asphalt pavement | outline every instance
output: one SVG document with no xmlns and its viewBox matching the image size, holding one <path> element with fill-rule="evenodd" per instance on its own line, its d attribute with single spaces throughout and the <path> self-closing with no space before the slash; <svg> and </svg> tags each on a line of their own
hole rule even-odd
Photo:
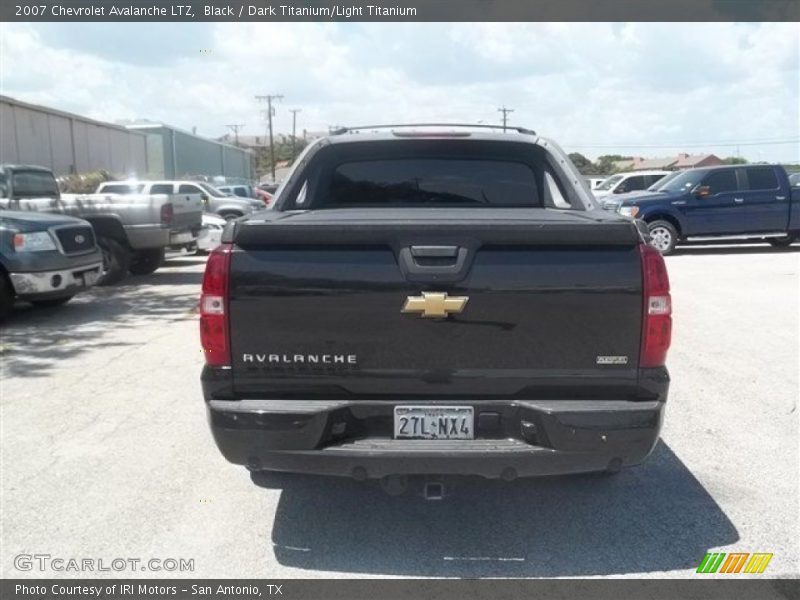
<svg viewBox="0 0 800 600">
<path fill-rule="evenodd" d="M 744 248 L 693 248 L 668 258 L 674 300 L 674 335 L 668 363 L 673 379 L 662 440 L 646 464 L 613 477 L 577 476 L 501 482 L 466 479 L 455 481 L 442 501 L 426 501 L 414 493 L 391 498 L 374 485 L 324 478 L 281 476 L 252 479 L 244 469 L 228 464 L 219 454 L 208 431 L 199 382 L 203 358 L 199 347 L 196 305 L 204 258 L 172 257 L 156 274 L 128 279 L 122 286 L 96 289 L 55 310 L 22 306 L 0 330 L 0 539 L 0 577 L 143 576 L 307 578 L 379 576 L 692 577 L 706 551 L 774 553 L 767 572 L 773 576 L 797 576 L 800 571 L 798 389 L 800 366 L 800 248 L 780 252 L 763 245 Z M 95 571 L 74 571 L 57 559 L 92 559 Z M 193 570 L 166 571 L 170 559 L 192 561 Z M 127 561 L 124 570 L 97 571 L 116 559 Z M 18 555 L 50 555 L 30 563 Z"/>
</svg>

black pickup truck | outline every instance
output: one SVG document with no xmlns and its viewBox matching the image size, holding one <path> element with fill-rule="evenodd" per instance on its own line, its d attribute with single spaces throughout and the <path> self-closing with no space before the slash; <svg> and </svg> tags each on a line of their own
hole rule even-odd
<svg viewBox="0 0 800 600">
<path fill-rule="evenodd" d="M 600 471 L 612 473 L 645 460 L 658 440 L 669 384 L 665 361 L 672 331 L 668 275 L 661 255 L 646 242 L 646 226 L 597 207 L 584 180 L 558 145 L 524 129 L 501 132 L 462 127 L 403 126 L 383 133 L 372 128 L 340 131 L 307 147 L 278 191 L 275 207 L 230 223 L 206 265 L 200 307 L 201 340 L 206 357 L 202 385 L 214 439 L 227 460 L 251 469 L 346 476 L 361 480 L 394 476 L 468 474 L 509 480 L 524 476 Z"/>
</svg>

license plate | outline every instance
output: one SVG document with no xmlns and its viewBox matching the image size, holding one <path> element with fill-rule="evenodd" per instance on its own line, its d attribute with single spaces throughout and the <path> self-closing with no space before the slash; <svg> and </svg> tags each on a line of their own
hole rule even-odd
<svg viewBox="0 0 800 600">
<path fill-rule="evenodd" d="M 396 406 L 394 410 L 394 438 L 399 439 L 474 439 L 474 416 L 472 407 Z"/>
<path fill-rule="evenodd" d="M 77 277 L 84 287 L 90 287 L 94 285 L 98 279 L 100 274 L 100 269 L 93 269 L 95 270 L 86 271 L 77 275 Z"/>
</svg>

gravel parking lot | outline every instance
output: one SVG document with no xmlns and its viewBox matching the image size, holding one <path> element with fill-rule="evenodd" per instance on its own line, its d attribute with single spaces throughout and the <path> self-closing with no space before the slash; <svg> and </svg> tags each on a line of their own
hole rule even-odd
<svg viewBox="0 0 800 600">
<path fill-rule="evenodd" d="M 198 341 L 195 307 L 204 259 L 176 256 L 152 276 L 132 278 L 117 288 L 99 288 L 56 310 L 23 307 L 0 329 L 2 458 L 2 550 L 0 576 L 81 576 L 69 571 L 18 571 L 13 558 L 22 553 L 72 558 L 194 559 L 194 572 L 95 572 L 82 575 L 237 577 L 424 576 L 583 576 L 690 577 L 706 551 L 775 553 L 767 572 L 773 576 L 797 576 L 799 569 L 798 413 L 800 248 L 780 252 L 763 245 L 744 248 L 692 248 L 669 258 L 675 313 L 674 340 L 668 363 L 673 381 L 662 442 L 646 464 L 613 477 L 579 476 L 513 482 L 461 481 L 444 501 L 428 502 L 417 496 L 389 497 L 375 486 L 319 478 L 279 477 L 253 482 L 246 471 L 224 462 L 208 433 L 199 382 L 202 355 Z"/>
</svg>

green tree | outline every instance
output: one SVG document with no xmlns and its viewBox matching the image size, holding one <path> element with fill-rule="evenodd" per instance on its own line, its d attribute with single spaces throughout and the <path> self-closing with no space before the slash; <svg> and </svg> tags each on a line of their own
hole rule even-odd
<svg viewBox="0 0 800 600">
<path fill-rule="evenodd" d="M 739 157 L 727 157 L 722 159 L 722 163 L 726 165 L 733 165 L 746 164 L 749 162 L 745 158 Z"/>
<path fill-rule="evenodd" d="M 614 163 L 620 161 L 631 160 L 633 157 L 618 155 L 603 155 L 598 157 L 597 161 L 595 162 L 596 174 L 609 175 L 614 173 L 619 170 Z"/>
<path fill-rule="evenodd" d="M 124 179 L 124 177 L 111 173 L 105 170 L 92 171 L 94 172 L 69 174 L 58 179 L 60 188 L 63 193 L 83 194 L 94 193 L 100 183 L 108 181 L 115 181 Z"/>
<path fill-rule="evenodd" d="M 590 175 L 595 173 L 595 166 L 590 160 L 580 153 L 575 152 L 568 155 L 571 161 L 582 175 Z"/>
<path fill-rule="evenodd" d="M 275 158 L 276 164 L 285 161 L 292 162 L 297 155 L 304 149 L 308 142 L 298 137 L 293 148 L 292 140 L 280 141 L 276 140 L 274 144 Z M 259 147 L 255 150 L 255 164 L 256 174 L 258 178 L 271 174 L 271 163 L 269 146 Z"/>
</svg>

